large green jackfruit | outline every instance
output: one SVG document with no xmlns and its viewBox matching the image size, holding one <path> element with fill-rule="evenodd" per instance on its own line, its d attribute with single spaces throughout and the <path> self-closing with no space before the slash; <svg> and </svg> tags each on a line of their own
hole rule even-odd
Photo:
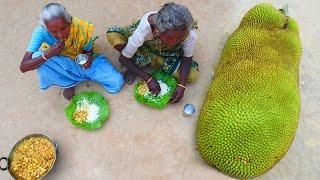
<svg viewBox="0 0 320 180">
<path fill-rule="evenodd" d="M 298 123 L 300 109 L 299 78 L 299 64 L 302 50 L 297 23 L 281 11 L 269 4 L 259 4 L 250 10 L 244 17 L 240 25 L 227 41 L 222 52 L 221 59 L 215 71 L 215 75 L 201 111 L 197 127 L 197 143 L 200 154 L 206 163 L 217 168 L 226 174 L 236 178 L 245 179 L 258 176 L 268 171 L 283 157 L 288 150 L 293 140 Z"/>
</svg>

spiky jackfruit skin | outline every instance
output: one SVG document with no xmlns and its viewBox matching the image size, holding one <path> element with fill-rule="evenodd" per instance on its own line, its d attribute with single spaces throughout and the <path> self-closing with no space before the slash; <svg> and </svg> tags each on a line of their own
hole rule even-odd
<svg viewBox="0 0 320 180">
<path fill-rule="evenodd" d="M 245 16 L 237 29 L 228 39 L 223 50 L 220 61 L 216 69 L 214 78 L 209 88 L 208 93 L 201 111 L 197 127 L 197 143 L 200 154 L 206 163 L 215 167 L 228 175 L 242 179 L 256 177 L 266 172 L 276 164 L 287 152 L 293 140 L 298 123 L 300 108 L 300 100 L 298 80 L 298 69 L 302 50 L 297 23 L 291 18 L 286 16 L 279 10 L 268 4 L 259 4 L 250 10 Z"/>
</svg>

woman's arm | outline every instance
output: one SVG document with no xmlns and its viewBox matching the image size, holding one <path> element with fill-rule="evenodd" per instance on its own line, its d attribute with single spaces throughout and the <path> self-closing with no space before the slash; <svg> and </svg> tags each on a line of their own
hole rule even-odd
<svg viewBox="0 0 320 180">
<path fill-rule="evenodd" d="M 179 84 L 183 85 L 184 86 L 186 85 L 186 81 L 189 74 L 192 62 L 192 57 L 182 57 L 180 67 L 180 77 Z"/>
<path fill-rule="evenodd" d="M 59 42 L 54 45 L 50 47 L 50 49 L 46 52 L 43 53 L 43 56 L 40 56 L 32 59 L 32 56 L 33 52 L 29 52 L 27 51 L 24 56 L 20 65 L 20 68 L 21 72 L 25 73 L 25 72 L 33 70 L 38 68 L 48 59 L 56 55 L 60 54 L 64 47 L 64 42 Z"/>
<path fill-rule="evenodd" d="M 130 71 L 143 79 L 143 80 L 148 81 L 151 76 L 147 73 L 145 72 L 135 64 L 133 63 L 131 58 L 128 58 L 124 56 L 121 54 L 119 58 L 119 62 L 124 66 Z"/>
<path fill-rule="evenodd" d="M 178 85 L 173 95 L 170 100 L 171 103 L 176 103 L 180 101 L 183 98 L 186 84 L 186 81 L 190 71 L 192 63 L 193 56 L 193 52 L 195 45 L 197 34 L 196 29 L 190 29 L 189 32 L 188 36 L 184 42 L 183 43 L 183 47 L 184 55 L 181 60 L 180 69 L 180 77 Z"/>
<path fill-rule="evenodd" d="M 186 84 L 186 81 L 190 71 L 192 62 L 192 57 L 182 57 L 180 67 L 180 77 L 178 85 L 173 95 L 170 100 L 171 103 L 176 103 L 180 101 L 183 98 Z"/>
<path fill-rule="evenodd" d="M 26 52 L 20 65 L 20 69 L 22 73 L 36 69 L 42 65 L 46 60 L 41 56 L 40 56 L 36 58 L 32 59 L 32 54 L 34 53 L 30 52 Z"/>
<path fill-rule="evenodd" d="M 124 66 L 131 72 L 135 74 L 147 82 L 147 84 L 151 92 L 157 95 L 159 94 L 161 90 L 158 82 L 150 75 L 146 72 L 144 71 L 135 64 L 133 62 L 131 58 L 128 58 L 124 56 L 121 54 L 119 58 L 119 62 Z"/>
</svg>

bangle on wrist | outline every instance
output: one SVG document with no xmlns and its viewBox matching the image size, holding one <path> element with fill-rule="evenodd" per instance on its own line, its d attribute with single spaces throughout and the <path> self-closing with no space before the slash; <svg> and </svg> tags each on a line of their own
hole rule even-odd
<svg viewBox="0 0 320 180">
<path fill-rule="evenodd" d="M 185 89 L 187 88 L 183 85 L 178 83 L 177 86 L 179 86 Z"/>
<path fill-rule="evenodd" d="M 150 77 L 146 82 L 147 85 L 153 78 L 154 77 Z"/>
<path fill-rule="evenodd" d="M 44 55 L 44 53 L 41 54 L 41 55 L 44 60 L 48 60 Z"/>
</svg>

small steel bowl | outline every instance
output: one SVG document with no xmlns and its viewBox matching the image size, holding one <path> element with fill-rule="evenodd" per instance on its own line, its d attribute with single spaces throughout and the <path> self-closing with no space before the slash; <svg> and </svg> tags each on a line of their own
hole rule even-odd
<svg viewBox="0 0 320 180">
<path fill-rule="evenodd" d="M 0 158 L 0 162 L 4 160 L 8 161 L 7 162 L 7 166 L 5 167 L 0 167 L 0 171 L 1 169 L 3 171 L 8 170 L 11 176 L 15 179 L 17 179 L 16 175 L 14 173 L 11 168 L 11 164 L 13 152 L 15 152 L 16 148 L 23 142 L 33 137 L 38 137 L 46 139 L 51 143 L 55 150 L 55 154 L 54 161 L 52 165 L 48 171 L 41 177 L 38 179 L 42 179 L 44 177 L 51 171 L 55 164 L 58 152 L 58 146 L 57 141 L 52 140 L 51 138 L 45 135 L 41 134 L 31 134 L 27 136 L 18 141 L 11 150 L 8 157 L 2 157 Z"/>
<path fill-rule="evenodd" d="M 87 54 L 78 54 L 75 59 L 75 62 L 80 65 L 82 66 L 88 62 L 89 58 Z"/>
<path fill-rule="evenodd" d="M 195 109 L 194 105 L 190 104 L 186 104 L 184 107 L 183 114 L 185 117 L 190 116 L 191 116 L 195 113 L 196 109 Z"/>
</svg>

